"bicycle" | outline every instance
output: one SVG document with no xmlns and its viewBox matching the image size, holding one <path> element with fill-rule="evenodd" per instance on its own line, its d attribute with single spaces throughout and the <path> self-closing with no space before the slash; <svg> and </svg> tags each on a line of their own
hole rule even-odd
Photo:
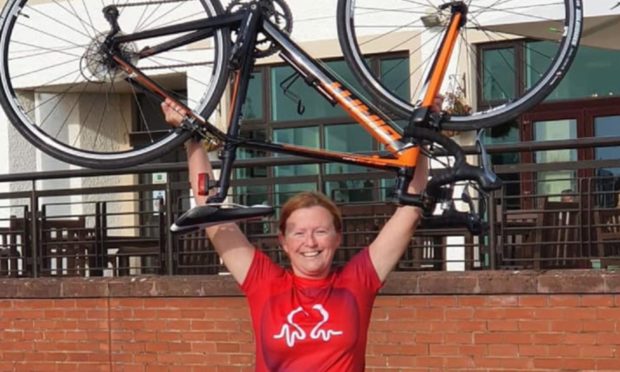
<svg viewBox="0 0 620 372">
<path fill-rule="evenodd" d="M 396 173 L 395 202 L 423 207 L 428 226 L 464 225 L 473 233 L 481 233 L 484 226 L 468 195 L 462 196 L 471 209 L 466 212 L 457 211 L 452 202 L 453 184 L 470 180 L 483 194 L 501 187 L 501 181 L 492 171 L 479 135 L 477 144 L 482 160 L 482 167 L 467 164 L 462 148 L 440 130 L 480 130 L 503 124 L 539 103 L 557 86 L 575 56 L 581 32 L 582 0 L 558 0 L 544 4 L 526 0 L 408 1 L 338 0 L 337 25 L 340 44 L 348 65 L 372 99 L 373 104 L 341 82 L 291 40 L 292 14 L 285 0 L 233 0 L 225 8 L 216 0 L 148 0 L 102 1 L 86 6 L 86 2 L 9 0 L 2 11 L 0 31 L 0 103 L 17 130 L 37 148 L 68 163 L 94 168 L 112 168 L 141 164 L 169 152 L 193 136 L 223 143 L 221 177 L 207 186 L 220 188 L 208 201 L 208 205 L 195 208 L 179 219 L 173 229 L 183 230 L 185 226 L 260 216 L 273 212 L 271 207 L 225 208 L 215 207 L 226 200 L 237 147 L 246 147 L 330 161 L 362 165 Z M 339 105 L 385 147 L 388 153 L 360 154 L 329 151 L 240 137 L 242 106 L 245 100 L 250 75 L 256 59 L 276 53 L 332 104 Z M 475 50 L 469 38 L 477 37 L 491 41 L 515 39 L 494 20 L 499 15 L 510 15 L 521 22 L 542 23 L 544 41 L 526 52 L 526 58 L 539 61 L 527 71 L 528 86 L 517 89 L 495 105 L 476 105 L 464 117 L 429 111 L 433 100 L 439 94 L 449 69 L 473 61 L 459 58 L 461 53 Z M 134 108 L 149 130 L 142 104 L 156 104 L 168 97 L 187 109 L 187 116 L 181 128 L 149 132 L 147 145 L 139 146 L 129 141 L 133 123 L 126 117 Z M 396 51 L 403 49 L 407 63 L 429 48 L 436 51 L 427 58 L 419 58 L 422 68 L 411 68 L 405 80 L 419 79 L 418 84 L 405 84 L 404 94 L 397 93 L 384 82 L 391 69 L 386 68 L 379 78 L 365 61 L 365 56 L 378 50 Z M 430 179 L 425 195 L 409 195 L 406 190 L 420 152 L 432 158 L 449 157 L 446 171 Z M 226 132 L 207 121 L 225 94 L 229 75 L 235 80 Z M 186 74 L 189 87 L 179 87 L 170 74 Z M 431 216 L 437 202 L 448 205 L 441 216 Z M 465 92 L 464 82 L 454 78 L 450 83 L 457 91 Z M 487 68 L 480 81 L 493 81 Z M 117 131 L 102 126 L 118 121 Z M 394 122 L 398 120 L 408 121 L 403 130 Z M 425 39 L 413 50 L 407 45 Z M 424 30 L 435 36 L 423 39 Z M 378 23 L 388 19 L 389 25 Z"/>
</svg>

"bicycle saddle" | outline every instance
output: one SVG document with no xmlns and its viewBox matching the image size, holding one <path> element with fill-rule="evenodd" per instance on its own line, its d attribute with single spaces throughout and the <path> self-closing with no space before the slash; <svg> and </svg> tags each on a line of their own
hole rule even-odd
<svg viewBox="0 0 620 372">
<path fill-rule="evenodd" d="M 190 209 L 181 215 L 171 226 L 170 230 L 174 233 L 186 232 L 227 222 L 231 222 L 254 219 L 265 216 L 270 215 L 274 213 L 274 208 L 267 205 L 260 205 L 246 206 L 235 204 L 221 204 L 210 204 L 198 206 Z"/>
</svg>

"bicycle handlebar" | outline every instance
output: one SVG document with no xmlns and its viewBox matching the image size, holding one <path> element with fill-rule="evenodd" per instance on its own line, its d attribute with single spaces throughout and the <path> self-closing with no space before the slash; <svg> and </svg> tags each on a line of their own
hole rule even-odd
<svg viewBox="0 0 620 372">
<path fill-rule="evenodd" d="M 407 137 L 419 142 L 426 141 L 438 144 L 444 148 L 447 154 L 454 157 L 454 165 L 448 172 L 437 175 L 429 180 L 424 194 L 418 195 L 407 193 L 407 189 L 411 176 L 404 171 L 402 175 L 399 175 L 396 190 L 396 198 L 400 204 L 413 205 L 423 208 L 425 216 L 421 226 L 430 228 L 451 227 L 466 227 L 473 234 L 480 234 L 484 229 L 484 224 L 476 213 L 461 212 L 451 209 L 444 211 L 443 215 L 435 216 L 431 215 L 437 202 L 441 200 L 448 200 L 452 198 L 452 190 L 442 186 L 453 184 L 454 182 L 471 180 L 477 183 L 483 191 L 491 191 L 501 188 L 503 182 L 489 167 L 488 162 L 482 161 L 483 167 L 472 166 L 466 162 L 465 153 L 457 143 L 435 130 L 418 126 L 409 126 L 404 133 Z M 486 157 L 486 152 L 481 149 L 482 154 Z"/>
</svg>

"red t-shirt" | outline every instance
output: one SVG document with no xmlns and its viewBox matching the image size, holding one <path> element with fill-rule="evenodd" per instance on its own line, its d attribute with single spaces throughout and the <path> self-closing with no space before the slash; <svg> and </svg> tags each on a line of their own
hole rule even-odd
<svg viewBox="0 0 620 372">
<path fill-rule="evenodd" d="M 248 299 L 256 338 L 256 371 L 314 371 L 364 371 L 367 333 L 373 303 L 381 283 L 366 248 L 355 256 L 344 266 L 335 270 L 327 278 L 315 280 L 300 278 L 276 264 L 261 251 L 257 249 L 246 278 L 241 287 Z"/>
</svg>

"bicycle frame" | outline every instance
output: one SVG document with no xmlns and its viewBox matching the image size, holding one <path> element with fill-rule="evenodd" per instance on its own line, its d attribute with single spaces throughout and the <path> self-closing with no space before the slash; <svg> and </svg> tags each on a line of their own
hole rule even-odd
<svg viewBox="0 0 620 372">
<path fill-rule="evenodd" d="M 248 11 L 184 23 L 127 35 L 110 35 L 111 45 L 117 45 L 126 42 L 191 31 L 191 33 L 141 51 L 139 57 L 151 56 L 212 35 L 216 29 L 237 30 L 237 40 L 231 54 L 231 63 L 235 65 L 235 79 L 232 97 L 232 109 L 227 132 L 223 132 L 196 113 L 186 108 L 189 119 L 184 122 L 185 129 L 197 130 L 197 126 L 203 126 L 209 134 L 226 142 L 221 154 L 222 166 L 218 194 L 210 198 L 209 202 L 221 202 L 226 198 L 237 147 L 245 147 L 327 161 L 353 164 L 396 172 L 398 176 L 396 193 L 409 204 L 423 205 L 421 199 L 406 193 L 406 189 L 413 175 L 421 149 L 413 138 L 390 121 L 388 117 L 335 79 L 274 24 L 262 16 L 259 6 L 253 6 Z M 387 157 L 376 154 L 362 154 L 332 151 L 288 144 L 251 140 L 240 137 L 242 106 L 246 98 L 249 79 L 254 63 L 253 53 L 259 31 L 267 36 L 279 49 L 281 58 L 332 104 L 338 104 L 375 139 L 385 146 L 391 157 Z M 414 112 L 410 125 L 428 126 L 431 108 L 441 86 L 454 45 L 465 16 L 464 10 L 453 7 L 452 18 L 434 62 L 434 67 L 426 78 L 426 90 L 420 105 Z M 185 107 L 148 77 L 143 74 L 119 53 L 110 56 L 128 75 L 130 80 L 162 99 L 168 98 Z"/>
</svg>

